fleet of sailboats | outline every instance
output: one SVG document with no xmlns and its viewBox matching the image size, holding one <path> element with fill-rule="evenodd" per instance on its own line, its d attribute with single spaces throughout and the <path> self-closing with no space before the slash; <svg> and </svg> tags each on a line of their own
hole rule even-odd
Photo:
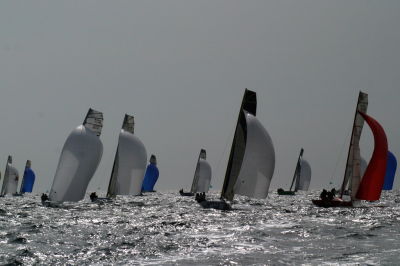
<svg viewBox="0 0 400 266">
<path fill-rule="evenodd" d="M 229 209 L 235 195 L 242 195 L 252 198 L 262 199 L 267 197 L 275 166 L 275 152 L 271 137 L 256 116 L 257 104 L 256 92 L 245 89 L 237 120 L 223 184 L 219 201 L 208 201 L 205 195 L 209 190 L 212 176 L 211 166 L 206 159 L 207 155 L 205 149 L 200 150 L 190 192 L 184 192 L 182 188 L 179 193 L 184 196 L 196 195 L 196 199 L 203 208 Z M 396 156 L 388 150 L 388 143 L 383 127 L 373 118 L 367 114 L 368 97 L 366 93 L 360 92 L 356 106 L 350 143 L 347 155 L 346 166 L 339 197 L 327 198 L 321 194 L 321 198 L 311 201 L 319 207 L 349 207 L 358 206 L 361 200 L 374 201 L 379 200 L 382 190 L 392 190 L 397 166 Z M 42 194 L 42 200 L 58 203 L 69 201 L 74 202 L 82 200 L 85 196 L 87 187 L 101 160 L 103 147 L 100 137 L 103 125 L 103 114 L 90 108 L 83 122 L 71 132 L 64 144 L 49 195 Z M 152 154 L 146 168 L 147 152 L 144 144 L 134 133 L 134 117 L 126 114 L 123 121 L 107 191 L 107 199 L 112 199 L 119 195 L 139 195 L 143 192 L 155 192 L 154 188 L 159 176 L 156 156 Z M 21 195 L 32 192 L 36 177 L 31 167 L 31 161 L 27 160 L 19 192 L 17 193 L 19 176 L 18 171 L 12 164 L 12 156 L 8 156 L 7 163 L 0 195 Z M 309 189 L 311 178 L 311 166 L 303 156 L 305 149 L 301 148 L 289 190 L 278 189 L 278 195 L 295 195 L 296 191 Z M 365 121 L 371 129 L 374 137 L 374 151 L 368 164 L 361 156 L 359 144 Z M 345 194 L 349 196 L 349 200 L 344 199 Z"/>
</svg>

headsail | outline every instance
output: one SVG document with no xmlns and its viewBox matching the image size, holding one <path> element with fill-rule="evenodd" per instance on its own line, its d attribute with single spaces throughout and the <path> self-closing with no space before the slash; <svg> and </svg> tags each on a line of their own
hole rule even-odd
<svg viewBox="0 0 400 266">
<path fill-rule="evenodd" d="M 364 93 L 360 91 L 359 94 L 356 110 L 353 125 L 351 139 L 348 154 L 345 173 L 341 189 L 341 198 L 343 195 L 344 191 L 350 188 L 352 192 L 352 197 L 354 200 L 361 177 L 360 172 L 360 155 L 359 142 L 361 135 L 362 129 L 364 124 L 364 120 L 358 112 L 366 112 L 368 105 L 368 94 Z"/>
<path fill-rule="evenodd" d="M 295 191 L 300 190 L 307 191 L 309 188 L 310 183 L 311 179 L 311 173 L 312 175 L 311 167 L 307 160 L 306 160 L 303 158 L 302 157 L 301 164 L 300 173 L 298 178 L 296 180 L 296 184 Z"/>
<path fill-rule="evenodd" d="M 14 167 L 12 165 L 12 156 L 9 155 L 7 161 L 6 169 L 5 171 L 3 183 L 1 191 L 1 195 L 3 196 L 7 194 L 14 194 L 18 191 L 17 190 L 19 175 L 18 170 Z"/>
<path fill-rule="evenodd" d="M 134 126 L 134 116 L 125 115 L 123 125 L 119 135 L 119 139 L 112 172 L 107 194 L 108 197 L 114 197 L 117 195 L 140 195 L 144 176 L 145 167 L 146 169 L 147 153 L 145 147 L 141 141 L 133 134 Z"/>
<path fill-rule="evenodd" d="M 387 165 L 386 170 L 385 179 L 383 187 L 383 190 L 392 190 L 396 171 L 397 167 L 397 162 L 396 158 L 392 152 L 388 151 Z"/>
<path fill-rule="evenodd" d="M 83 124 L 74 129 L 67 138 L 60 156 L 58 165 L 50 192 L 49 197 L 50 201 L 58 202 L 71 201 L 78 201 L 84 198 L 87 187 L 97 168 L 102 156 L 103 146 L 99 137 L 101 133 L 103 117 L 102 113 L 92 109 L 89 109 Z"/>
<path fill-rule="evenodd" d="M 357 191 L 356 198 L 362 200 L 367 200 L 372 201 L 379 200 L 384 181 L 386 171 L 388 148 L 388 144 L 386 135 L 383 128 L 376 120 L 364 113 L 360 112 L 361 115 L 365 120 L 373 132 L 375 145 L 373 153 L 370 161 L 359 186 Z"/>
<path fill-rule="evenodd" d="M 31 161 L 29 160 L 27 160 L 22 181 L 20 189 L 20 194 L 26 193 L 30 193 L 32 192 L 35 180 L 35 174 L 33 170 L 31 168 Z"/>
<path fill-rule="evenodd" d="M 275 161 L 275 154 L 271 138 L 265 129 L 255 116 L 257 103 L 256 97 L 256 93 L 246 89 L 240 110 L 230 154 L 221 197 L 229 200 L 233 200 L 234 194 L 238 194 L 258 198 L 265 198 L 268 194 L 269 185 L 274 171 Z"/>
<path fill-rule="evenodd" d="M 211 166 L 209 164 L 206 160 L 206 150 L 202 149 L 201 149 L 196 167 L 196 168 L 191 188 L 191 192 L 193 193 L 200 192 L 198 193 L 204 192 L 208 192 L 210 186 L 212 174 Z"/>
<path fill-rule="evenodd" d="M 155 155 L 152 154 L 150 158 L 148 166 L 147 166 L 143 182 L 142 187 L 142 192 L 150 192 L 154 191 L 154 187 L 158 179 L 159 175 L 159 171 L 157 167 L 157 161 Z"/>
</svg>

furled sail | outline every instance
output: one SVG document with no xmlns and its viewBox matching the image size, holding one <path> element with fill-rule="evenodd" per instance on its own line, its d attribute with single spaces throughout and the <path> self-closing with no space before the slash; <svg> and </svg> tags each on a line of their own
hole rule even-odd
<svg viewBox="0 0 400 266">
<path fill-rule="evenodd" d="M 246 89 L 240 110 L 230 154 L 221 197 L 229 200 L 233 200 L 234 194 L 238 194 L 256 198 L 265 198 L 268 194 L 269 185 L 274 171 L 275 163 L 275 154 L 272 141 L 268 133 L 255 116 L 257 103 L 256 97 L 256 93 Z"/>
<path fill-rule="evenodd" d="M 50 192 L 49 197 L 50 201 L 58 202 L 71 201 L 78 201 L 84 198 L 87 187 L 97 168 L 102 156 L 103 146 L 99 137 L 101 133 L 103 118 L 102 113 L 92 109 L 89 109 L 83 124 L 74 129 L 70 134 L 67 139 L 62 150 L 52 186 Z"/>
<path fill-rule="evenodd" d="M 351 139 L 348 154 L 345 173 L 341 189 L 341 198 L 343 195 L 344 191 L 350 189 L 352 192 L 352 200 L 355 196 L 360 182 L 361 177 L 360 170 L 360 153 L 359 142 L 361 135 L 362 129 L 364 124 L 364 120 L 358 112 L 366 112 L 368 105 L 368 94 L 364 93 L 360 91 L 359 94 L 356 110 L 353 125 Z"/>
<path fill-rule="evenodd" d="M 14 167 L 12 165 L 12 156 L 8 156 L 8 158 L 2 187 L 1 191 L 1 195 L 3 196 L 7 194 L 16 194 L 18 185 L 19 175 L 18 170 Z"/>
<path fill-rule="evenodd" d="M 159 175 L 159 171 L 157 167 L 157 161 L 155 155 L 151 155 L 148 166 L 147 166 L 143 182 L 142 187 L 142 192 L 150 192 L 154 191 L 154 187 L 158 179 Z"/>
<path fill-rule="evenodd" d="M 364 113 L 360 112 L 361 115 L 365 120 L 371 129 L 374 137 L 375 144 L 373 154 L 358 188 L 356 198 L 362 200 L 367 200 L 372 201 L 379 200 L 384 182 L 386 170 L 388 154 L 388 144 L 386 135 L 383 128 L 376 120 Z"/>
<path fill-rule="evenodd" d="M 119 135 L 119 139 L 112 172 L 108 189 L 107 197 L 114 197 L 117 195 L 139 195 L 141 191 L 147 159 L 147 153 L 144 144 L 133 134 L 134 130 L 134 117 L 129 115 L 125 115 L 123 125 Z"/>
<path fill-rule="evenodd" d="M 299 177 L 296 180 L 296 182 L 295 191 L 302 190 L 307 191 L 309 188 L 310 183 L 311 179 L 311 175 L 312 173 L 310 164 L 306 160 L 302 158 L 301 161 L 301 165 Z"/>
<path fill-rule="evenodd" d="M 35 180 L 35 174 L 31 167 L 31 161 L 29 160 L 27 160 L 22 181 L 20 189 L 20 194 L 26 193 L 30 193 L 32 192 Z"/>
<path fill-rule="evenodd" d="M 194 193 L 199 192 L 197 193 L 208 192 L 210 186 L 212 174 L 211 166 L 210 165 L 206 160 L 206 150 L 202 149 L 201 149 L 196 167 L 196 168 L 191 188 L 191 192 Z"/>
<path fill-rule="evenodd" d="M 385 178 L 383 188 L 383 190 L 392 190 L 396 171 L 397 167 L 397 162 L 396 158 L 392 152 L 388 151 L 387 165 L 386 170 Z"/>
</svg>

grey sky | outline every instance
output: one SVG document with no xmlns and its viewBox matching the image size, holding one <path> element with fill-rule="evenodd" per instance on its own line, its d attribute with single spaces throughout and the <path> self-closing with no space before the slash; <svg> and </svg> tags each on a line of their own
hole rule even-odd
<svg viewBox="0 0 400 266">
<path fill-rule="evenodd" d="M 272 136 L 276 154 L 276 167 L 271 189 L 290 184 L 300 147 L 304 148 L 313 172 L 311 188 L 319 188 L 331 182 L 341 183 L 358 90 L 362 89 L 369 94 L 369 113 L 383 125 L 388 137 L 390 150 L 400 159 L 399 127 L 400 101 L 400 1 L 191 1 L 0 1 L 0 119 L 2 127 L 0 141 L 0 171 L 4 173 L 7 155 L 13 155 L 15 166 L 22 172 L 26 160 L 30 158 L 38 178 L 35 191 L 40 192 L 50 189 L 63 144 L 70 131 L 82 122 L 89 107 L 102 111 L 105 119 L 101 138 L 104 146 L 102 161 L 88 189 L 105 188 L 110 176 L 119 132 L 125 112 L 134 115 L 136 122 L 135 134 L 145 143 L 149 157 L 152 152 L 158 157 L 160 175 L 157 190 L 189 188 L 200 148 L 205 148 L 212 168 L 214 189 L 221 189 L 230 146 L 244 88 L 254 89 L 258 95 L 258 117 Z M 365 126 L 361 143 L 362 153 L 368 160 L 374 145 L 369 128 Z"/>
</svg>

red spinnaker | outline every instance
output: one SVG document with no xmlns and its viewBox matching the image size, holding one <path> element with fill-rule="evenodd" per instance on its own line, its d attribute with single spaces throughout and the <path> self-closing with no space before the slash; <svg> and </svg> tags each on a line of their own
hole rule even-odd
<svg viewBox="0 0 400 266">
<path fill-rule="evenodd" d="M 371 129 L 373 133 L 375 145 L 374 146 L 374 150 L 370 161 L 362 179 L 357 193 L 356 198 L 362 200 L 374 201 L 379 200 L 384 182 L 385 175 L 386 171 L 387 160 L 388 146 L 387 138 L 383 128 L 376 120 L 364 113 L 359 112 L 365 120 Z"/>
</svg>

